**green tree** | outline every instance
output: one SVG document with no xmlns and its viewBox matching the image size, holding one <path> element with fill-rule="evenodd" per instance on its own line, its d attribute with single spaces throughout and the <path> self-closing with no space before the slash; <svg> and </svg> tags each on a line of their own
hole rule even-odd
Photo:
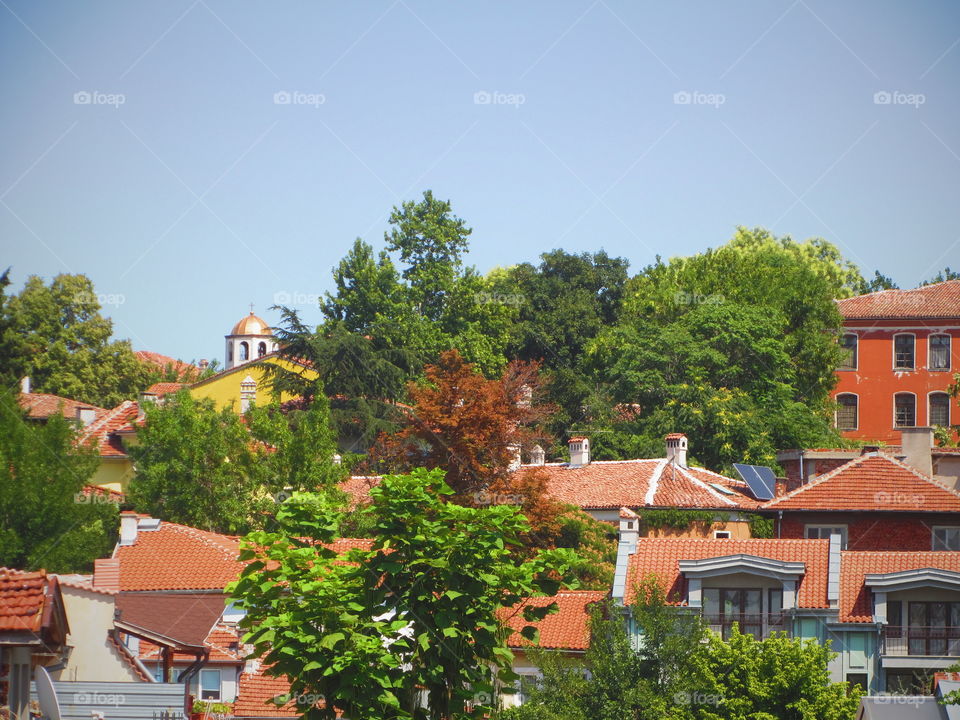
<svg viewBox="0 0 960 720">
<path fill-rule="evenodd" d="M 103 316 L 93 284 L 85 275 L 57 275 L 48 286 L 38 276 L 30 276 L 19 294 L 10 298 L 4 309 L 10 316 L 22 338 L 26 364 L 25 373 L 30 375 L 34 391 L 50 393 L 109 408 L 137 396 L 138 392 L 156 381 L 161 373 L 138 360 L 127 340 L 110 340 L 113 330 L 112 321 Z"/>
<path fill-rule="evenodd" d="M 921 287 L 932 284 L 956 280 L 960 279 L 960 273 L 954 271 L 948 266 L 943 270 L 929 280 L 923 281 L 920 285 Z"/>
<path fill-rule="evenodd" d="M 0 277 L 0 388 L 15 388 L 22 377 L 28 374 L 27 356 L 23 338 L 19 330 L 19 326 L 10 309 L 11 297 L 6 294 L 6 289 L 11 283 L 9 276 L 9 267 Z"/>
<path fill-rule="evenodd" d="M 571 560 L 570 551 L 546 551 L 525 562 L 516 562 L 516 544 L 528 527 L 515 508 L 502 505 L 475 509 L 444 501 L 452 491 L 443 483 L 442 472 L 419 469 L 406 476 L 387 476 L 371 494 L 373 503 L 363 511 L 373 518 L 373 548 L 339 555 L 328 547 L 339 538 L 344 514 L 320 495 L 296 494 L 284 503 L 277 515 L 278 532 L 253 532 L 243 542 L 241 559 L 251 561 L 229 592 L 247 613 L 241 624 L 271 674 L 289 678 L 294 697 L 326 699 L 322 706 L 297 708 L 304 716 L 334 719 L 338 713 L 356 720 L 482 717 L 489 713 L 495 678 L 512 679 L 505 631 L 497 622 L 496 611 L 537 593 L 554 594 Z M 526 613 L 528 621 L 544 615 L 551 607 Z M 418 700 L 426 692 L 425 707 Z"/>
<path fill-rule="evenodd" d="M 92 567 L 93 559 L 107 554 L 112 546 L 117 524 L 117 505 L 109 502 L 105 494 L 85 494 L 84 490 L 99 462 L 93 453 L 76 447 L 76 428 L 73 422 L 55 414 L 45 424 L 26 420 L 13 392 L 0 389 L 0 566 L 30 569 L 43 567 L 54 572 L 89 571 Z"/>
<path fill-rule="evenodd" d="M 873 278 L 869 281 L 864 281 L 862 286 L 856 294 L 862 294 L 871 293 L 884 290 L 899 289 L 899 287 L 891 278 L 880 273 L 879 270 L 875 270 Z"/>
</svg>

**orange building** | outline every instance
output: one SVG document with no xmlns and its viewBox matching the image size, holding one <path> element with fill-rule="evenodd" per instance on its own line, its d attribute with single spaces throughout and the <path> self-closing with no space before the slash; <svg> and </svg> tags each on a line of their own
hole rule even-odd
<svg viewBox="0 0 960 720">
<path fill-rule="evenodd" d="M 838 382 L 832 396 L 837 403 L 836 424 L 845 437 L 885 443 L 899 443 L 901 428 L 960 424 L 960 405 L 947 391 L 960 367 L 960 279 L 909 290 L 886 290 L 837 301 L 844 320 L 844 332 L 840 341 L 847 354 L 837 372 Z"/>
</svg>

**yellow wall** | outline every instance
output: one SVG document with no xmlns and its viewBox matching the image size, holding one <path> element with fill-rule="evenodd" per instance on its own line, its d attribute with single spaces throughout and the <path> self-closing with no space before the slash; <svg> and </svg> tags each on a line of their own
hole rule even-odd
<svg viewBox="0 0 960 720">
<path fill-rule="evenodd" d="M 669 528 L 648 528 L 645 537 L 680 538 L 714 538 L 714 530 L 730 531 L 732 539 L 751 539 L 751 534 L 749 521 L 735 521 L 717 522 L 713 523 L 708 529 L 700 524 L 695 524 L 688 528 L 680 530 Z"/>
<path fill-rule="evenodd" d="M 214 400 L 218 408 L 229 407 L 238 412 L 240 411 L 241 384 L 249 375 L 257 384 L 256 402 L 259 406 L 269 403 L 272 399 L 265 371 L 258 362 L 252 362 L 221 373 L 190 386 L 189 391 L 194 398 L 210 398 Z M 285 368 L 298 371 L 308 380 L 315 380 L 318 375 L 315 371 L 275 357 L 270 357 L 261 362 L 277 364 Z M 283 393 L 280 398 L 281 403 L 294 398 L 293 395 Z"/>
<path fill-rule="evenodd" d="M 99 466 L 91 479 L 89 484 L 113 491 L 125 492 L 134 473 L 132 460 L 128 457 L 101 457 Z"/>
</svg>

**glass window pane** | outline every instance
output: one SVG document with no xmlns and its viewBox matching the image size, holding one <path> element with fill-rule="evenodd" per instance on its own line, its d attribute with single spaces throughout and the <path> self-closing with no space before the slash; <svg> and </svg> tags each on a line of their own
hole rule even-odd
<svg viewBox="0 0 960 720">
<path fill-rule="evenodd" d="M 836 423 L 837 429 L 844 430 L 856 430 L 858 421 L 857 413 L 858 407 L 858 400 L 856 396 L 851 394 L 841 394 L 836 397 L 838 405 L 836 413 Z"/>
<path fill-rule="evenodd" d="M 911 602 L 909 605 L 909 625 L 914 626 L 927 626 L 927 611 L 925 603 L 915 602 Z"/>
<path fill-rule="evenodd" d="M 929 425 L 949 426 L 949 396 L 945 393 L 934 393 L 929 396 Z"/>
<path fill-rule="evenodd" d="M 857 369 L 857 336 L 853 334 L 846 334 L 841 337 L 839 342 L 842 352 L 842 356 L 839 369 Z"/>
<path fill-rule="evenodd" d="M 745 596 L 744 612 L 749 615 L 760 615 L 761 611 L 761 590 L 747 590 L 743 592 Z"/>
<path fill-rule="evenodd" d="M 914 366 L 914 348 L 915 338 L 911 335 L 897 335 L 894 339 L 895 348 L 894 367 L 904 369 L 912 369 Z"/>
<path fill-rule="evenodd" d="M 915 427 L 915 398 L 912 394 L 900 393 L 895 396 L 895 425 L 898 427 Z"/>
<path fill-rule="evenodd" d="M 933 370 L 945 370 L 950 368 L 950 341 L 951 339 L 949 335 L 932 335 L 930 338 L 930 356 L 929 367 Z"/>
</svg>

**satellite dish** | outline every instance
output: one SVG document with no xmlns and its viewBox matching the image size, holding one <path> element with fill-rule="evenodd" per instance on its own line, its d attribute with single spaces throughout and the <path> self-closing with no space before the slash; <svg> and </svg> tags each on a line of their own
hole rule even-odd
<svg viewBox="0 0 960 720">
<path fill-rule="evenodd" d="M 36 668 L 35 678 L 37 695 L 42 716 L 48 720 L 61 720 L 61 714 L 59 705 L 51 677 L 44 667 L 40 666 Z"/>
</svg>

